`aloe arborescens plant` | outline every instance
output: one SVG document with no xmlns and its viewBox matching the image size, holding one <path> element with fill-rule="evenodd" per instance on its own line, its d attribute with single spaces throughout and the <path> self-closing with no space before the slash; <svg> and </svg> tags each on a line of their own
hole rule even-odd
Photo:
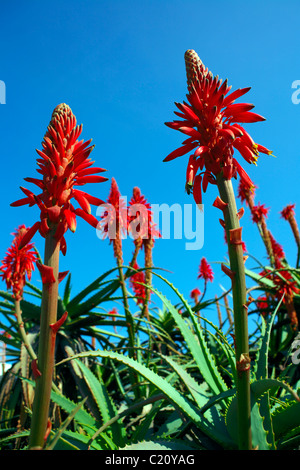
<svg viewBox="0 0 300 470">
<path fill-rule="evenodd" d="M 231 277 L 232 285 L 234 310 L 237 381 L 239 432 L 240 440 L 240 449 L 251 449 L 250 397 L 250 384 L 249 375 L 250 363 L 248 343 L 248 328 L 243 250 L 239 220 L 243 213 L 237 210 L 231 179 L 239 176 L 250 189 L 254 185 L 245 171 L 233 156 L 235 149 L 239 151 L 243 158 L 249 163 L 255 163 L 260 152 L 268 154 L 273 153 L 263 146 L 255 143 L 251 137 L 240 124 L 261 121 L 263 117 L 251 111 L 254 106 L 248 103 L 235 103 L 236 99 L 248 92 L 250 88 L 243 88 L 228 94 L 231 88 L 226 79 L 224 82 L 215 76 L 205 67 L 195 51 L 189 49 L 185 54 L 188 91 L 187 98 L 189 102 L 175 103 L 178 109 L 175 113 L 180 119 L 166 123 L 169 127 L 178 130 L 187 136 L 182 146 L 170 153 L 163 161 L 169 161 L 187 153 L 193 151 L 188 161 L 186 187 L 188 192 L 193 192 L 196 203 L 202 204 L 202 188 L 205 193 L 209 183 L 217 185 L 220 194 L 215 201 L 214 206 L 222 210 L 224 218 L 219 221 L 225 230 L 229 253 L 230 267 L 222 266 L 223 271 Z"/>
<path fill-rule="evenodd" d="M 44 264 L 36 263 L 42 275 L 43 288 L 39 345 L 37 362 L 34 366 L 36 383 L 29 448 L 42 448 L 47 428 L 50 399 L 54 365 L 55 338 L 58 329 L 67 318 L 67 311 L 57 321 L 58 284 L 66 273 L 59 273 L 59 252 L 66 253 L 66 242 L 64 235 L 68 229 L 74 232 L 76 228 L 76 215 L 80 216 L 95 228 L 99 222 L 91 213 L 90 204 L 100 205 L 103 201 L 75 188 L 73 186 L 106 181 L 106 177 L 95 175 L 105 170 L 93 166 L 89 156 L 94 147 L 89 145 L 91 141 L 78 141 L 83 126 L 77 126 L 76 119 L 69 106 L 65 104 L 60 104 L 54 109 L 51 120 L 42 143 L 43 151 L 37 150 L 39 157 L 37 162 L 42 179 L 26 178 L 25 180 L 34 184 L 43 191 L 37 196 L 25 188 L 21 188 L 26 197 L 11 204 L 17 206 L 27 204 L 31 206 L 36 204 L 40 210 L 40 220 L 31 227 L 22 238 L 22 246 L 26 245 L 38 230 L 45 240 Z M 71 201 L 73 197 L 81 207 L 75 209 Z"/>
</svg>

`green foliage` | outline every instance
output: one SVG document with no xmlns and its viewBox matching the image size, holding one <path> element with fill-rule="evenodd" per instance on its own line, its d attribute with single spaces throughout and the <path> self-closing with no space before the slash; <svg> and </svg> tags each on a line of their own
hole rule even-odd
<svg viewBox="0 0 300 470">
<path fill-rule="evenodd" d="M 45 448 L 59 450 L 137 450 L 141 449 L 166 450 L 238 449 L 235 351 L 229 329 L 225 332 L 204 316 L 205 310 L 214 305 L 214 301 L 204 301 L 193 307 L 169 281 L 153 270 L 153 274 L 170 293 L 169 297 L 152 286 L 152 291 L 160 305 L 158 309 L 153 300 L 148 319 L 141 315 L 142 310 L 127 290 L 126 294 L 133 312 L 136 350 L 135 358 L 129 357 L 125 315 L 122 311 L 112 318 L 106 306 L 122 304 L 124 292 L 119 293 L 120 284 L 114 268 L 102 275 L 72 298 L 71 275 L 66 278 L 63 294 L 58 303 L 59 316 L 68 310 L 68 319 L 57 335 L 56 352 L 56 382 L 51 394 L 51 412 L 52 428 Z M 298 368 L 290 361 L 292 344 L 295 336 L 286 320 L 285 308 L 282 300 L 270 303 L 272 314 L 258 316 L 257 329 L 250 345 L 251 361 L 251 426 L 253 447 L 261 450 L 294 449 L 300 444 L 299 401 L 296 391 L 299 384 Z M 26 448 L 30 424 L 31 410 L 35 384 L 31 372 L 31 358 L 25 346 L 21 344 L 14 315 L 14 304 L 11 294 L 1 291 L 2 301 L 0 307 L 3 318 L 2 330 L 11 333 L 9 338 L 3 333 L 1 337 L 6 344 L 7 354 L 14 366 L 3 376 L 0 387 L 0 442 L 3 449 Z M 21 306 L 27 338 L 36 352 L 39 335 L 39 307 L 41 291 L 28 283 L 27 297 L 31 295 L 36 303 L 23 299 Z M 253 289 L 267 291 L 270 296 L 274 287 L 268 279 L 263 279 L 248 270 L 247 274 L 258 284 Z M 127 282 L 134 271 L 126 267 Z M 94 350 L 93 341 L 99 349 Z"/>
</svg>

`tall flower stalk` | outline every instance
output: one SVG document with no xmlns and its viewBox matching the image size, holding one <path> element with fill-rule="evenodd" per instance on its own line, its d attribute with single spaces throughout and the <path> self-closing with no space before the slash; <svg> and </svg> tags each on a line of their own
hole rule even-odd
<svg viewBox="0 0 300 470">
<path fill-rule="evenodd" d="M 151 295 L 152 274 L 153 262 L 153 249 L 155 241 L 155 238 L 159 238 L 161 235 L 156 226 L 153 220 L 153 216 L 150 204 L 142 193 L 139 187 L 134 187 L 132 197 L 129 203 L 128 211 L 129 215 L 129 224 L 128 229 L 133 235 L 135 247 L 134 259 L 141 248 L 144 249 L 145 283 L 145 293 L 142 310 L 141 317 L 145 316 L 150 321 L 149 312 L 149 303 Z"/>
<path fill-rule="evenodd" d="M 129 356 L 136 359 L 135 329 L 134 320 L 130 311 L 128 301 L 128 297 L 123 267 L 123 258 L 122 237 L 127 231 L 128 224 L 127 215 L 127 210 L 125 202 L 121 195 L 115 178 L 112 178 L 110 190 L 105 207 L 105 211 L 102 215 L 102 229 L 103 237 L 109 239 L 113 246 L 114 256 L 116 260 L 119 274 L 119 279 L 121 287 L 123 298 L 124 309 L 129 340 Z"/>
<path fill-rule="evenodd" d="M 202 192 L 206 192 L 209 183 L 218 186 L 219 195 L 213 204 L 223 212 L 223 218 L 219 221 L 225 230 L 229 253 L 230 267 L 222 265 L 223 271 L 231 278 L 232 287 L 235 336 L 237 380 L 238 421 L 239 449 L 252 449 L 250 389 L 250 363 L 248 337 L 248 326 L 244 261 L 240 221 L 244 211 L 237 210 L 235 197 L 231 179 L 239 177 L 249 189 L 255 186 L 244 169 L 234 157 L 234 153 L 237 149 L 246 162 L 255 164 L 260 153 L 271 154 L 272 152 L 265 147 L 255 142 L 241 124 L 263 121 L 263 117 L 253 112 L 253 105 L 248 103 L 235 103 L 236 100 L 248 92 L 250 88 L 239 89 L 228 94 L 231 89 L 226 79 L 224 82 L 206 68 L 195 51 L 189 49 L 185 54 L 188 92 L 187 97 L 188 102 L 177 103 L 176 120 L 165 123 L 168 127 L 178 130 L 186 136 L 182 146 L 170 153 L 163 161 L 169 161 L 191 152 L 186 173 L 186 189 L 188 193 L 193 193 L 196 203 L 202 203 Z"/>
<path fill-rule="evenodd" d="M 37 361 L 34 368 L 36 383 L 29 443 L 29 449 L 40 449 L 44 447 L 49 417 L 50 397 L 54 368 L 56 333 L 67 318 L 67 311 L 57 320 L 58 286 L 60 281 L 65 273 L 59 273 L 59 257 L 60 251 L 65 254 L 67 248 L 65 234 L 69 228 L 74 233 L 76 229 L 76 215 L 80 216 L 96 229 L 98 221 L 91 213 L 91 205 L 101 205 L 103 201 L 74 187 L 89 183 L 105 182 L 107 178 L 96 174 L 105 171 L 101 168 L 92 167 L 93 163 L 89 157 L 94 146 L 89 146 L 91 140 L 86 142 L 78 140 L 82 130 L 82 125 L 78 126 L 74 115 L 69 106 L 63 103 L 54 108 L 49 126 L 42 142 L 43 150 L 36 150 L 39 156 L 37 160 L 38 168 L 38 173 L 42 175 L 42 179 L 32 178 L 25 178 L 26 181 L 34 184 L 42 191 L 37 195 L 25 188 L 21 188 L 26 197 L 11 204 L 13 206 L 30 205 L 37 205 L 40 211 L 40 218 L 22 237 L 20 248 L 24 247 L 32 238 L 38 230 L 45 240 L 44 263 L 37 263 L 42 279 L 43 286 L 42 295 L 39 345 Z M 72 203 L 73 198 L 80 205 L 76 210 Z"/>
<path fill-rule="evenodd" d="M 23 292 L 26 281 L 26 277 L 29 281 L 31 278 L 32 272 L 35 268 L 35 264 L 37 260 L 37 255 L 33 243 L 29 243 L 25 246 L 21 247 L 22 238 L 26 234 L 27 230 L 26 225 L 20 225 L 17 230 L 13 233 L 14 237 L 13 241 L 7 252 L 0 269 L 2 279 L 6 282 L 7 288 L 12 290 L 13 294 L 15 309 L 15 314 L 21 339 L 30 356 L 33 361 L 36 361 L 36 355 L 28 339 L 22 316 L 21 305 L 21 301 L 23 297 Z"/>
</svg>

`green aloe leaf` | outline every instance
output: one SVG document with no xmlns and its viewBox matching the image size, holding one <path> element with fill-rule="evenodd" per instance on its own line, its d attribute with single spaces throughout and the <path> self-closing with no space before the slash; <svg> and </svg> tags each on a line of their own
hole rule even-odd
<svg viewBox="0 0 300 470">
<path fill-rule="evenodd" d="M 191 450 L 195 451 L 195 448 L 191 446 L 180 441 L 156 440 L 158 441 L 145 441 L 147 440 L 133 444 L 127 445 L 123 448 L 118 450 L 124 451 L 141 450 L 160 451 L 175 450 L 175 451 L 180 450 Z M 180 456 L 174 456 L 175 463 L 177 458 L 179 464 Z M 182 462 L 183 456 L 181 456 L 180 463 L 184 463 Z M 170 458 L 170 463 L 173 462 Z M 185 457 L 185 461 L 187 457 Z M 157 463 L 157 458 L 156 461 Z"/>
<path fill-rule="evenodd" d="M 90 392 L 97 404 L 102 417 L 104 423 L 108 421 L 114 417 L 117 413 L 117 409 L 104 384 L 101 378 L 97 378 L 90 370 L 87 366 L 85 366 L 80 360 L 76 360 L 77 365 L 78 365 L 83 373 L 84 379 L 85 380 Z M 125 432 L 123 425 L 120 421 L 116 421 L 111 425 L 111 429 L 113 434 L 113 439 L 116 444 L 120 446 L 124 444 Z"/>
<path fill-rule="evenodd" d="M 153 292 L 161 299 L 168 310 L 169 310 L 178 326 L 187 344 L 187 346 L 197 365 L 201 374 L 211 389 L 213 393 L 217 394 L 228 389 L 216 366 L 214 357 L 209 350 L 202 331 L 189 304 L 173 285 L 163 277 L 155 273 L 155 275 L 166 282 L 174 291 L 178 296 L 185 307 L 195 329 L 196 336 L 189 327 L 187 323 L 178 312 L 176 308 L 172 304 L 164 295 L 152 287 Z"/>
<path fill-rule="evenodd" d="M 214 428 L 207 419 L 202 416 L 189 401 L 186 397 L 179 392 L 169 383 L 157 374 L 142 364 L 128 357 L 118 353 L 110 351 L 93 351 L 79 354 L 74 356 L 72 359 L 84 357 L 95 357 L 110 358 L 120 362 L 134 370 L 155 386 L 168 397 L 171 402 L 185 414 L 186 418 L 193 422 L 201 431 L 212 439 L 224 446 L 230 448 L 233 444 L 232 440 L 226 432 L 220 433 L 218 429 Z M 58 364 L 61 364 L 70 359 L 65 359 Z"/>
</svg>

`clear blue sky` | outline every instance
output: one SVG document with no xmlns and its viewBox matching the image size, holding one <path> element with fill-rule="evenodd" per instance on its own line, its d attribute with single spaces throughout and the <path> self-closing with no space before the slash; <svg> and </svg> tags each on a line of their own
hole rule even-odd
<svg viewBox="0 0 300 470">
<path fill-rule="evenodd" d="M 10 208 L 11 202 L 22 197 L 21 185 L 32 189 L 32 185 L 23 181 L 24 176 L 36 177 L 36 148 L 41 148 L 41 142 L 54 107 L 61 102 L 69 103 L 79 123 L 83 123 L 83 139 L 93 138 L 96 147 L 93 154 L 97 166 L 106 167 L 108 178 L 115 177 L 122 193 L 130 199 L 133 186 L 139 186 L 151 203 L 186 204 L 193 202 L 184 191 L 187 155 L 167 164 L 161 160 L 181 143 L 182 135 L 166 127 L 163 122 L 173 120 L 174 102 L 185 100 L 186 88 L 184 53 L 186 49 L 195 49 L 206 66 L 216 75 L 228 79 L 233 88 L 252 86 L 246 100 L 256 105 L 254 111 L 265 116 L 267 121 L 247 126 L 255 141 L 273 149 L 276 158 L 261 155 L 257 166 L 247 166 L 249 174 L 258 187 L 256 200 L 271 208 L 268 225 L 277 239 L 283 246 L 292 265 L 296 260 L 296 248 L 287 223 L 280 218 L 279 212 L 287 203 L 295 203 L 300 218 L 299 192 L 300 120 L 300 106 L 292 103 L 292 83 L 300 78 L 298 1 L 231 1 L 153 0 L 77 1 L 23 1 L 4 3 L 1 8 L 1 58 L 0 79 L 6 83 L 6 105 L 0 105 L 1 198 L 2 228 L 0 235 L 0 253 L 1 259 L 12 240 L 11 232 L 20 224 L 32 225 L 38 218 L 37 207 Z M 197 280 L 198 265 L 203 255 L 211 262 L 223 260 L 227 252 L 217 210 L 211 206 L 218 192 L 211 186 L 205 196 L 205 234 L 203 249 L 196 251 L 185 251 L 186 240 L 160 240 L 155 244 L 154 264 L 173 272 L 167 276 L 187 298 L 194 287 L 204 287 Z M 111 246 L 97 238 L 93 228 L 79 220 L 76 234 L 67 234 L 68 251 L 65 258 L 61 257 L 61 271 L 71 269 L 74 293 L 114 264 Z M 264 248 L 247 211 L 243 221 L 243 235 L 249 252 L 262 260 L 266 259 Z M 215 283 L 209 288 L 209 295 L 221 294 L 221 285 L 228 287 L 229 281 L 215 265 Z M 85 187 L 93 195 L 106 199 L 111 185 L 107 183 Z M 129 239 L 125 244 L 125 262 L 129 262 L 133 246 Z M 34 240 L 42 254 L 44 240 L 37 234 Z"/>
</svg>

